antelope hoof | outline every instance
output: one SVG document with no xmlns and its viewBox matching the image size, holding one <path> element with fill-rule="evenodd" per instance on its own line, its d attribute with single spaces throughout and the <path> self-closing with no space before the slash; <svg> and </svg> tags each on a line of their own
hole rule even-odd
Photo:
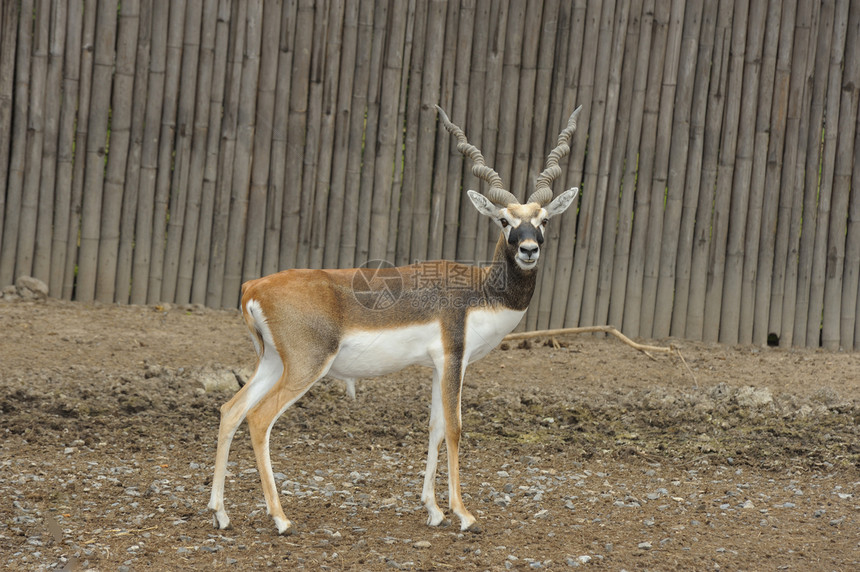
<svg viewBox="0 0 860 572">
<path fill-rule="evenodd" d="M 472 523 L 462 528 L 462 531 L 466 532 L 470 532 L 476 534 L 481 534 L 483 531 L 481 527 L 476 520 L 472 522 Z"/>
<path fill-rule="evenodd" d="M 273 517 L 278 530 L 278 534 L 282 536 L 292 535 L 293 531 L 292 523 L 288 519 L 279 517 Z"/>
<path fill-rule="evenodd" d="M 428 507 L 428 511 L 429 513 L 427 521 L 427 525 L 435 527 L 440 526 L 444 527 L 451 523 L 445 519 L 444 514 L 438 507 Z"/>
<path fill-rule="evenodd" d="M 222 511 L 213 513 L 213 527 L 216 529 L 225 530 L 232 529 L 232 525 L 228 516 Z"/>
</svg>

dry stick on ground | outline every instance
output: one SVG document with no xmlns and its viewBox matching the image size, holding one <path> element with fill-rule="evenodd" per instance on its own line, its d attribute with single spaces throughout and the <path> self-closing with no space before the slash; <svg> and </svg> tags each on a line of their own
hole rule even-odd
<svg viewBox="0 0 860 572">
<path fill-rule="evenodd" d="M 655 359 L 652 355 L 647 352 L 651 351 L 676 355 L 682 362 L 694 381 L 695 387 L 698 387 L 698 383 L 691 369 L 682 355 L 679 348 L 672 345 L 667 347 L 646 345 L 635 342 L 623 334 L 613 326 L 607 325 L 592 326 L 552 329 L 513 333 L 504 337 L 503 341 L 512 341 L 540 337 L 550 337 L 559 335 L 570 334 L 595 333 L 601 332 L 611 334 L 629 346 L 643 353 L 653 360 Z"/>
</svg>

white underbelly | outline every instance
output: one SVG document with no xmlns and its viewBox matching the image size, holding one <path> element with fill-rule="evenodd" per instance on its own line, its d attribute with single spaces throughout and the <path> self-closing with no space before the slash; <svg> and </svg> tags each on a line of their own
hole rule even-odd
<svg viewBox="0 0 860 572">
<path fill-rule="evenodd" d="M 465 351 L 469 364 L 482 358 L 498 345 L 504 337 L 514 329 L 525 314 L 525 310 L 495 309 L 481 309 L 471 310 L 467 316 L 465 338 Z"/>
<path fill-rule="evenodd" d="M 341 379 L 374 377 L 398 371 L 411 365 L 433 366 L 443 353 L 441 326 L 436 322 L 426 324 L 416 325 L 393 329 L 383 330 L 353 331 L 345 334 L 329 371 L 330 376 Z"/>
</svg>

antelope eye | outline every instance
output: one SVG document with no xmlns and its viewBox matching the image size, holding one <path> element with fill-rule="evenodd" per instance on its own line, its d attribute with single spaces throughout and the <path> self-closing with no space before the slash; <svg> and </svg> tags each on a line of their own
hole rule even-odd
<svg viewBox="0 0 860 572">
<path fill-rule="evenodd" d="M 541 226 L 546 226 L 548 223 L 548 219 L 543 219 L 541 223 L 543 225 Z"/>
<path fill-rule="evenodd" d="M 507 227 L 510 224 L 506 219 L 502 218 L 498 220 L 503 228 Z"/>
</svg>

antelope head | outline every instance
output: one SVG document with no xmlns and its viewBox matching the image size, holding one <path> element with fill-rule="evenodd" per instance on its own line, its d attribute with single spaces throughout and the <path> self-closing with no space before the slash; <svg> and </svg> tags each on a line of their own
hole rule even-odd
<svg viewBox="0 0 860 572">
<path fill-rule="evenodd" d="M 557 162 L 570 152 L 569 141 L 576 128 L 576 122 L 581 106 L 572 113 L 565 128 L 559 135 L 556 147 L 549 153 L 544 170 L 536 177 L 535 190 L 522 205 L 514 194 L 504 189 L 501 178 L 496 171 L 486 165 L 481 151 L 469 143 L 463 131 L 451 121 L 440 107 L 436 106 L 443 125 L 458 139 L 458 150 L 473 161 L 472 173 L 489 184 L 487 197 L 473 190 L 468 190 L 468 196 L 478 211 L 499 226 L 505 239 L 505 254 L 523 270 L 534 270 L 537 264 L 549 219 L 564 212 L 574 201 L 578 193 L 578 188 L 574 187 L 553 198 L 551 183 L 563 172 Z"/>
</svg>

